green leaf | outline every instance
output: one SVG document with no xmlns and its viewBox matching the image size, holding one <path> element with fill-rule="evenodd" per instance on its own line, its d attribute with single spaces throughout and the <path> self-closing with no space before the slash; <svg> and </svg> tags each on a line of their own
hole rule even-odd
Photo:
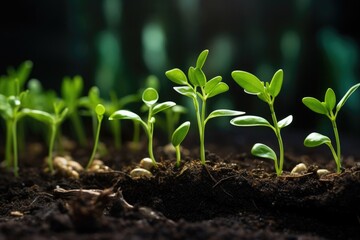
<svg viewBox="0 0 360 240">
<path fill-rule="evenodd" d="M 209 114 L 205 121 L 207 121 L 212 118 L 218 117 L 235 116 L 241 115 L 245 114 L 245 112 L 232 110 L 224 109 L 217 109 L 219 110 L 215 110 Z"/>
<path fill-rule="evenodd" d="M 303 104 L 309 108 L 311 110 L 317 113 L 327 115 L 328 113 L 328 111 L 324 103 L 320 102 L 318 99 L 311 97 L 304 97 L 302 100 Z"/>
<path fill-rule="evenodd" d="M 238 71 L 238 70 L 232 72 L 232 76 L 236 83 L 242 87 L 247 93 L 254 94 L 264 93 L 264 84 L 254 75 L 250 73 L 243 71 Z"/>
<path fill-rule="evenodd" d="M 199 68 L 195 68 L 194 74 L 196 81 L 199 85 L 199 86 L 204 87 L 207 81 L 206 77 L 203 71 Z"/>
<path fill-rule="evenodd" d="M 190 83 L 194 86 L 194 87 L 199 86 L 199 82 L 198 84 L 197 79 L 195 75 L 195 69 L 194 67 L 190 67 L 188 71 L 188 75 Z"/>
<path fill-rule="evenodd" d="M 100 116 L 104 114 L 106 110 L 105 109 L 104 105 L 100 104 L 97 104 L 96 108 L 95 106 L 95 111 L 97 115 L 101 115 Z"/>
<path fill-rule="evenodd" d="M 182 124 L 173 132 L 171 140 L 172 143 L 175 147 L 180 145 L 182 143 L 186 136 L 189 130 L 190 126 L 190 122 L 188 121 L 187 121 Z"/>
<path fill-rule="evenodd" d="M 128 119 L 136 121 L 143 122 L 139 115 L 137 115 L 137 114 L 127 110 L 119 110 L 115 112 L 109 117 L 109 120 L 115 120 Z"/>
<path fill-rule="evenodd" d="M 193 99 L 196 99 L 196 95 L 191 87 L 187 86 L 180 86 L 178 87 L 174 87 L 174 90 L 179 93 L 185 96 L 189 97 Z"/>
<path fill-rule="evenodd" d="M 249 115 L 244 116 L 236 117 L 229 122 L 233 125 L 243 127 L 260 126 L 264 126 L 272 128 L 274 127 L 264 118 L 257 116 Z"/>
<path fill-rule="evenodd" d="M 268 90 L 269 90 L 269 94 L 274 98 L 278 95 L 281 90 L 283 82 L 283 70 L 279 69 L 274 75 L 270 83 Z"/>
<path fill-rule="evenodd" d="M 324 101 L 327 109 L 328 109 L 328 112 L 331 112 L 335 106 L 336 104 L 336 96 L 334 92 L 331 88 L 328 88 L 326 92 Z"/>
<path fill-rule="evenodd" d="M 203 67 L 206 60 L 207 56 L 209 52 L 209 50 L 203 50 L 200 54 L 197 59 L 196 65 L 196 69 L 197 68 L 201 69 Z"/>
<path fill-rule="evenodd" d="M 26 109 L 21 110 L 27 115 L 37 120 L 46 124 L 50 124 L 50 125 L 54 123 L 55 121 L 55 117 L 52 115 L 46 112 L 40 110 Z"/>
<path fill-rule="evenodd" d="M 176 105 L 176 103 L 171 101 L 167 101 L 167 102 L 160 103 L 154 106 L 152 114 L 153 115 L 157 114 L 157 113 L 167 109 Z"/>
<path fill-rule="evenodd" d="M 340 112 L 339 111 L 345 103 L 350 96 L 355 92 L 360 85 L 360 83 L 359 83 L 355 85 L 350 88 L 342 98 L 339 102 L 336 107 L 336 112 Z"/>
<path fill-rule="evenodd" d="M 221 76 L 217 76 L 215 77 L 210 80 L 206 82 L 204 89 L 205 93 L 208 94 L 216 87 L 216 85 L 222 81 L 222 77 Z"/>
<path fill-rule="evenodd" d="M 60 122 L 64 120 L 68 113 L 69 109 L 68 108 L 64 108 L 61 113 L 59 117 L 58 116 L 58 121 L 60 121 Z"/>
<path fill-rule="evenodd" d="M 186 85 L 187 83 L 187 78 L 183 71 L 177 68 L 170 70 L 165 72 L 165 76 L 166 75 L 168 79 L 177 84 L 182 85 Z"/>
<path fill-rule="evenodd" d="M 323 144 L 331 144 L 331 142 L 330 138 L 321 134 L 314 132 L 312 133 L 311 133 L 306 137 L 304 141 L 304 145 L 307 147 L 315 147 L 319 146 Z"/>
<path fill-rule="evenodd" d="M 153 88 L 148 88 L 144 90 L 142 97 L 142 101 L 149 107 L 155 104 L 158 100 L 159 96 L 158 97 L 158 92 Z"/>
<path fill-rule="evenodd" d="M 207 97 L 210 98 L 227 91 L 229 90 L 229 86 L 225 83 L 221 82 L 217 84 L 215 88 L 211 91 Z"/>
<path fill-rule="evenodd" d="M 283 128 L 291 124 L 293 120 L 293 116 L 291 115 L 287 116 L 287 117 L 283 119 L 278 122 L 278 126 L 279 128 Z"/>
<path fill-rule="evenodd" d="M 251 152 L 254 156 L 270 159 L 277 161 L 277 157 L 275 153 L 271 148 L 264 144 L 258 143 L 257 143 L 252 147 Z"/>
</svg>

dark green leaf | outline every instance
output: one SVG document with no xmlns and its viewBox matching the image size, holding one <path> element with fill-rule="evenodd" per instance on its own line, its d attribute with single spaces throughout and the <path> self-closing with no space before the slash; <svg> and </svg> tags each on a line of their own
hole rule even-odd
<svg viewBox="0 0 360 240">
<path fill-rule="evenodd" d="M 196 65 L 196 69 L 197 68 L 201 69 L 203 66 L 206 60 L 207 56 L 209 52 L 209 50 L 203 50 L 198 57 Z"/>
<path fill-rule="evenodd" d="M 355 92 L 360 85 L 360 83 L 359 83 L 355 85 L 350 88 L 342 98 L 339 102 L 336 107 L 336 112 L 340 112 L 339 111 L 345 103 L 350 96 Z"/>
<path fill-rule="evenodd" d="M 275 161 L 277 161 L 277 157 L 275 153 L 271 148 L 264 144 L 258 143 L 256 143 L 251 150 L 251 153 L 255 156 L 264 158 L 271 159 Z"/>
<path fill-rule="evenodd" d="M 160 103 L 154 106 L 152 114 L 153 115 L 157 114 L 157 113 L 167 109 L 176 105 L 177 104 L 171 101 L 167 101 L 167 102 Z"/>
<path fill-rule="evenodd" d="M 280 121 L 278 123 L 279 128 L 283 128 L 291 124 L 293 120 L 293 116 L 291 115 L 288 116 Z"/>
<path fill-rule="evenodd" d="M 189 130 L 190 126 L 190 122 L 188 121 L 187 121 L 182 124 L 173 132 L 171 141 L 172 143 L 175 147 L 180 145 L 182 143 L 186 136 Z"/>
<path fill-rule="evenodd" d="M 328 88 L 326 92 L 324 101 L 327 109 L 328 109 L 328 112 L 331 112 L 335 106 L 336 104 L 336 96 L 334 92 L 331 88 Z"/>
<path fill-rule="evenodd" d="M 315 147 L 319 146 L 323 144 L 331 144 L 331 140 L 328 137 L 318 133 L 314 132 L 313 132 L 306 137 L 304 141 L 304 145 L 307 147 Z"/>
<path fill-rule="evenodd" d="M 177 84 L 182 85 L 186 85 L 187 83 L 187 78 L 183 71 L 177 68 L 173 69 L 168 71 L 166 71 L 165 75 L 166 75 L 168 79 Z"/>
<path fill-rule="evenodd" d="M 236 117 L 229 122 L 233 125 L 243 127 L 260 126 L 264 126 L 272 128 L 274 127 L 265 119 L 261 117 L 257 116 L 249 115 L 244 116 Z"/>
<path fill-rule="evenodd" d="M 302 100 L 303 104 L 309 108 L 311 110 L 317 113 L 327 115 L 328 113 L 328 111 L 324 103 L 320 102 L 318 99 L 311 97 L 304 97 Z"/>
<path fill-rule="evenodd" d="M 232 76 L 236 83 L 242 87 L 247 93 L 254 94 L 264 93 L 264 84 L 254 75 L 250 73 L 243 71 L 233 71 L 232 74 Z"/>
<path fill-rule="evenodd" d="M 283 82 L 283 70 L 279 69 L 274 75 L 271 81 L 268 90 L 269 88 L 269 94 L 274 98 L 278 95 L 281 90 Z"/>
</svg>

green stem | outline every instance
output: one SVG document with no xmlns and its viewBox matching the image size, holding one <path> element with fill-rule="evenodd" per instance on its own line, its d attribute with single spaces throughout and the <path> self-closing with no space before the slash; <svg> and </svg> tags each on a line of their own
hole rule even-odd
<svg viewBox="0 0 360 240">
<path fill-rule="evenodd" d="M 341 164 L 337 156 L 337 154 L 334 148 L 331 143 L 327 144 L 326 144 L 330 149 L 335 161 L 337 170 L 337 173 L 340 173 L 341 171 Z"/>
<path fill-rule="evenodd" d="M 14 174 L 17 178 L 18 176 L 18 157 L 17 134 L 17 129 L 16 124 L 17 126 L 17 121 L 15 118 L 12 125 L 12 134 L 13 144 L 12 142 L 13 148 L 13 168 Z"/>
<path fill-rule="evenodd" d="M 154 166 L 157 167 L 157 163 L 153 153 L 153 139 L 154 123 L 152 115 L 152 107 L 149 108 L 149 109 L 147 125 L 148 141 L 148 152 Z"/>
<path fill-rule="evenodd" d="M 73 113 L 69 116 L 71 116 L 71 120 L 73 124 L 75 129 L 75 133 L 81 146 L 85 146 L 86 144 L 86 139 L 83 127 L 82 126 L 81 121 L 79 116 L 75 111 L 77 110 L 75 109 Z"/>
<path fill-rule="evenodd" d="M 333 156 L 336 156 L 335 160 L 337 165 L 337 172 L 339 173 L 341 169 L 341 148 L 339 135 L 337 125 L 335 119 L 331 119 L 332 125 L 334 132 L 335 139 L 336 143 L 336 154 Z"/>
<path fill-rule="evenodd" d="M 12 120 L 7 120 L 6 123 L 6 144 L 5 148 L 6 148 L 5 156 L 6 168 L 9 170 L 11 168 L 12 162 L 12 156 L 11 152 L 12 146 L 12 127 L 13 123 Z"/>
<path fill-rule="evenodd" d="M 96 132 L 94 146 L 91 156 L 88 163 L 86 167 L 86 169 L 87 171 L 92 164 L 95 157 L 96 152 L 98 147 L 99 138 L 100 134 L 101 124 L 103 116 L 101 115 L 102 116 L 98 116 L 98 122 Z"/>
<path fill-rule="evenodd" d="M 116 149 L 119 150 L 121 147 L 122 143 L 121 132 L 121 128 L 120 121 L 111 121 L 111 126 L 113 134 L 114 140 L 114 144 Z"/>
<path fill-rule="evenodd" d="M 181 158 L 180 145 L 176 146 L 173 147 L 175 147 L 176 155 L 176 167 L 179 167 L 180 166 Z"/>
<path fill-rule="evenodd" d="M 51 132 L 49 146 L 48 157 L 47 161 L 49 169 L 51 174 L 54 174 L 53 160 L 52 157 L 54 146 L 56 136 L 57 132 L 57 126 L 55 123 L 51 125 Z"/>
<path fill-rule="evenodd" d="M 205 128 L 205 122 L 206 106 L 206 102 L 207 101 L 203 100 L 201 108 L 200 129 L 199 127 L 200 131 L 200 150 L 201 162 L 204 166 L 205 164 Z"/>
<path fill-rule="evenodd" d="M 274 125 L 274 131 L 276 135 L 278 141 L 279 149 L 279 164 L 276 160 L 275 163 L 275 169 L 278 177 L 279 176 L 283 173 L 282 172 L 284 160 L 284 150 L 282 138 L 280 132 L 280 127 L 279 129 L 277 118 L 275 113 L 273 104 L 269 104 L 271 113 L 272 120 Z"/>
</svg>

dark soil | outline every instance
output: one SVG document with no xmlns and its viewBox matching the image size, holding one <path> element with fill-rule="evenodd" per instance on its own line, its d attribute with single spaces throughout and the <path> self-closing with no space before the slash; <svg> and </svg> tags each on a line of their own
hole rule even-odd
<svg viewBox="0 0 360 240">
<path fill-rule="evenodd" d="M 177 239 L 360 239 L 360 160 L 348 155 L 344 159 L 344 171 L 340 174 L 330 174 L 320 178 L 316 173 L 317 168 L 335 169 L 328 155 L 303 155 L 287 152 L 286 157 L 285 173 L 279 177 L 274 174 L 272 162 L 255 158 L 234 148 L 224 148 L 220 150 L 215 146 L 208 145 L 207 162 L 205 167 L 196 159 L 197 149 L 192 149 L 179 168 L 175 167 L 174 155 L 164 154 L 161 148 L 157 149 L 159 168 L 152 170 L 153 177 L 149 178 L 132 179 L 128 173 L 136 166 L 142 153 L 133 153 L 125 148 L 121 151 L 110 151 L 109 155 L 102 160 L 115 171 L 107 173 L 82 173 L 79 179 L 73 179 L 56 174 L 52 176 L 42 170 L 39 158 L 26 157 L 21 161 L 20 177 L 16 178 L 10 173 L 1 170 L 0 179 L 0 239 Z M 300 161 L 308 165 L 308 172 L 298 176 L 289 175 L 289 171 Z M 86 151 L 76 151 L 74 155 L 84 166 Z M 56 191 L 57 187 L 67 190 L 84 190 L 67 193 Z M 88 194 L 85 190 L 95 189 L 99 194 Z M 134 206 L 127 208 L 125 201 Z"/>
</svg>

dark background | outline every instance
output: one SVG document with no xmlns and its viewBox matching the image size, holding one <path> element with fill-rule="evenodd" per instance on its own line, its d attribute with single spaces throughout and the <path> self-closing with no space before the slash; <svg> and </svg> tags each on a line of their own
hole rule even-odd
<svg viewBox="0 0 360 240">
<path fill-rule="evenodd" d="M 17 66 L 26 59 L 35 63 L 31 77 L 39 79 L 46 88 L 58 89 L 64 76 L 82 75 L 86 82 L 84 95 L 90 86 L 97 85 L 101 90 L 102 97 L 107 98 L 110 90 L 115 89 L 120 97 L 133 93 L 144 84 L 144 79 L 151 74 L 158 77 L 161 85 L 160 96 L 162 100 L 174 100 L 180 104 L 186 104 L 184 98 L 175 93 L 172 89 L 173 84 L 165 78 L 164 71 L 177 67 L 186 71 L 190 65 L 194 65 L 198 54 L 204 49 L 210 50 L 205 69 L 208 79 L 219 74 L 230 86 L 230 91 L 211 101 L 209 105 L 233 108 L 268 118 L 269 114 L 266 104 L 246 94 L 235 84 L 230 75 L 233 70 L 245 70 L 253 73 L 264 81 L 269 81 L 276 70 L 280 68 L 284 69 L 284 87 L 275 105 L 279 119 L 293 113 L 294 119 L 292 127 L 296 129 L 330 131 L 330 125 L 324 117 L 311 112 L 302 105 L 301 100 L 303 96 L 312 96 L 322 99 L 327 88 L 334 88 L 339 100 L 347 89 L 359 81 L 359 56 L 360 28 L 356 20 L 360 11 L 359 1 L 312 0 L 280 0 L 272 1 L 250 0 L 127 0 L 83 1 L 75 0 L 59 1 L 37 0 L 14 0 L 1 2 L 0 21 L 0 75 L 5 74 L 8 66 Z M 339 116 L 339 127 L 341 131 L 359 135 L 360 106 L 360 93 L 356 92 L 350 99 Z"/>
</svg>

